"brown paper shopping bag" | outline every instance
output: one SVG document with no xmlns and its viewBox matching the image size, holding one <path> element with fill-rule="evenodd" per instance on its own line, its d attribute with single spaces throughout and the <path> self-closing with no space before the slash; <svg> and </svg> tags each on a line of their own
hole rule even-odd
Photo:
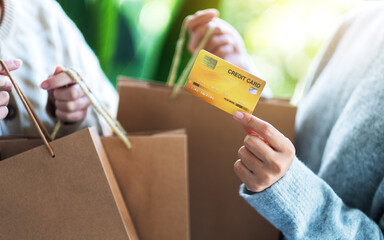
<svg viewBox="0 0 384 240">
<path fill-rule="evenodd" d="M 132 149 L 128 150 L 117 137 L 109 137 L 101 138 L 125 200 L 135 224 L 140 239 L 145 240 L 184 240 L 189 239 L 189 216 L 187 166 L 187 145 L 185 131 L 148 134 L 143 133 L 136 135 L 130 134 L 129 138 L 132 144 Z"/>
<path fill-rule="evenodd" d="M 40 134 L 42 142 L 37 146 L 36 138 L 30 141 L 24 138 L 20 140 L 7 138 L 0 141 L 0 146 L 4 148 L 11 146 L 10 149 L 0 149 L 6 158 L 0 161 L 0 239 L 138 239 L 134 227 L 111 168 L 97 133 L 94 129 L 85 129 L 54 141 L 49 142 L 46 130 L 41 130 L 42 126 L 29 102 L 10 75 L 4 63 L 0 61 L 5 69 L 22 101 Z"/>
<path fill-rule="evenodd" d="M 134 131 L 163 130 L 179 128 L 186 128 L 188 137 L 188 149 L 191 228 L 191 238 L 196 240 L 227 239 L 277 239 L 278 231 L 251 208 L 238 194 L 240 182 L 233 172 L 233 165 L 237 158 L 237 151 L 244 141 L 245 133 L 229 114 L 222 111 L 183 91 L 173 100 L 168 99 L 173 89 L 163 85 L 121 78 L 118 85 L 120 97 L 118 113 L 118 119 L 127 131 Z M 260 99 L 253 114 L 269 122 L 282 132 L 286 136 L 293 140 L 296 108 L 292 106 L 287 102 L 275 99 Z"/>
<path fill-rule="evenodd" d="M 23 150 L 19 154 L 0 161 L 0 239 L 138 239 L 129 214 L 99 138 L 95 129 L 85 129 L 54 141 L 50 143 L 55 152 L 55 159 L 50 156 L 45 146 L 41 145 L 25 152 L 23 145 L 27 139 L 15 140 L 0 140 L 1 147 L 5 141 L 12 141 L 14 150 L 18 144 Z"/>
<path fill-rule="evenodd" d="M 109 137 L 103 138 L 103 143 L 109 157 L 110 162 L 116 174 L 117 181 L 124 196 L 125 202 L 133 213 L 133 220 L 138 230 L 139 237 L 144 240 L 157 240 L 161 239 L 168 240 L 178 240 L 189 239 L 189 222 L 187 168 L 186 139 L 185 132 L 176 131 L 151 135 L 140 134 L 134 137 L 131 133 L 128 141 L 126 133 L 118 121 L 112 117 L 83 80 L 76 70 L 72 69 L 64 70 L 79 86 L 91 102 L 93 106 L 96 110 L 107 122 L 120 139 L 113 137 Z"/>
</svg>

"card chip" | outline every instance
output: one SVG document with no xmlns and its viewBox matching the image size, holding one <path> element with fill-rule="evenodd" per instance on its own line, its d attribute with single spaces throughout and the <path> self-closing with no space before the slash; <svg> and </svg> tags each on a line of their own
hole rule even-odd
<svg viewBox="0 0 384 240">
<path fill-rule="evenodd" d="M 211 57 L 207 55 L 205 55 L 202 61 L 202 64 L 214 70 L 218 61 Z"/>
</svg>

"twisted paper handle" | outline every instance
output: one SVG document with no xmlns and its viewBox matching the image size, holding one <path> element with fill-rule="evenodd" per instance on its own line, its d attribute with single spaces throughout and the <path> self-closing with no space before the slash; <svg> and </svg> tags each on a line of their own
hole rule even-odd
<svg viewBox="0 0 384 240">
<path fill-rule="evenodd" d="M 167 86 L 173 86 L 173 90 L 171 94 L 170 99 L 174 99 L 179 93 L 181 89 L 184 85 L 186 81 L 188 72 L 190 72 L 199 52 L 203 49 L 211 36 L 213 31 L 213 27 L 212 24 L 208 24 L 208 28 L 202 40 L 197 47 L 194 52 L 192 56 L 189 60 L 187 65 L 178 79 L 175 86 L 176 73 L 179 66 L 182 53 L 182 48 L 184 44 L 186 36 L 187 30 L 186 21 L 192 16 L 187 16 L 184 20 L 182 24 L 178 41 L 177 41 L 175 53 L 173 59 L 169 76 L 167 82 Z"/>
<path fill-rule="evenodd" d="M 48 141 L 51 141 L 47 130 L 41 121 L 36 114 L 31 104 L 18 85 L 11 75 L 6 65 L 3 60 L 0 60 L 0 64 L 1 64 L 10 80 L 22 102 L 33 122 L 40 136 L 53 159 L 55 156 L 55 154 L 53 149 L 49 143 Z"/>
<path fill-rule="evenodd" d="M 113 117 L 109 113 L 103 105 L 95 96 L 91 90 L 78 72 L 75 69 L 71 68 L 63 71 L 72 79 L 77 83 L 86 96 L 90 101 L 92 105 L 95 109 L 106 121 L 116 135 L 121 139 L 128 149 L 133 148 L 127 136 L 126 132 L 118 121 Z M 51 135 L 54 139 L 60 129 L 62 122 L 59 120 L 56 125 Z"/>
</svg>

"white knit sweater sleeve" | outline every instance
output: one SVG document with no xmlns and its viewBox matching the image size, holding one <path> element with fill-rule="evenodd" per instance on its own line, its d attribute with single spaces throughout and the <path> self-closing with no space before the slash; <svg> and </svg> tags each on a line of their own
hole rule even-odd
<svg viewBox="0 0 384 240">
<path fill-rule="evenodd" d="M 110 83 L 101 68 L 97 58 L 86 42 L 83 36 L 75 25 L 67 16 L 57 2 L 48 1 L 47 8 L 51 11 L 52 17 L 56 18 L 58 31 L 63 50 L 62 63 L 65 67 L 73 67 L 77 69 L 85 80 L 90 86 L 92 90 L 113 116 L 116 116 L 117 108 L 118 96 L 116 91 Z M 110 134 L 110 130 L 105 122 L 91 106 L 88 112 L 86 119 L 82 122 L 78 124 L 64 126 L 61 134 L 71 132 L 78 128 L 82 128 L 88 126 L 97 126 L 100 132 L 104 135 Z"/>
</svg>

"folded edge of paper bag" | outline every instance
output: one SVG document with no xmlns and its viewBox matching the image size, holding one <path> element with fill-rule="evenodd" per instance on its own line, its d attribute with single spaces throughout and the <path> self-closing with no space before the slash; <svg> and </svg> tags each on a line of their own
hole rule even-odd
<svg viewBox="0 0 384 240">
<path fill-rule="evenodd" d="M 187 134 L 185 133 L 187 133 L 186 129 L 182 128 L 183 129 L 167 130 L 160 130 L 152 131 L 134 132 L 128 134 L 131 136 L 154 136 L 152 137 L 161 136 L 179 135 Z"/>
<path fill-rule="evenodd" d="M 138 236 L 129 212 L 124 200 L 111 166 L 106 153 L 102 144 L 99 136 L 96 129 L 93 127 L 89 129 L 90 133 L 95 145 L 103 167 L 106 176 L 117 206 L 122 219 L 129 238 L 131 240 L 138 240 Z"/>
</svg>

